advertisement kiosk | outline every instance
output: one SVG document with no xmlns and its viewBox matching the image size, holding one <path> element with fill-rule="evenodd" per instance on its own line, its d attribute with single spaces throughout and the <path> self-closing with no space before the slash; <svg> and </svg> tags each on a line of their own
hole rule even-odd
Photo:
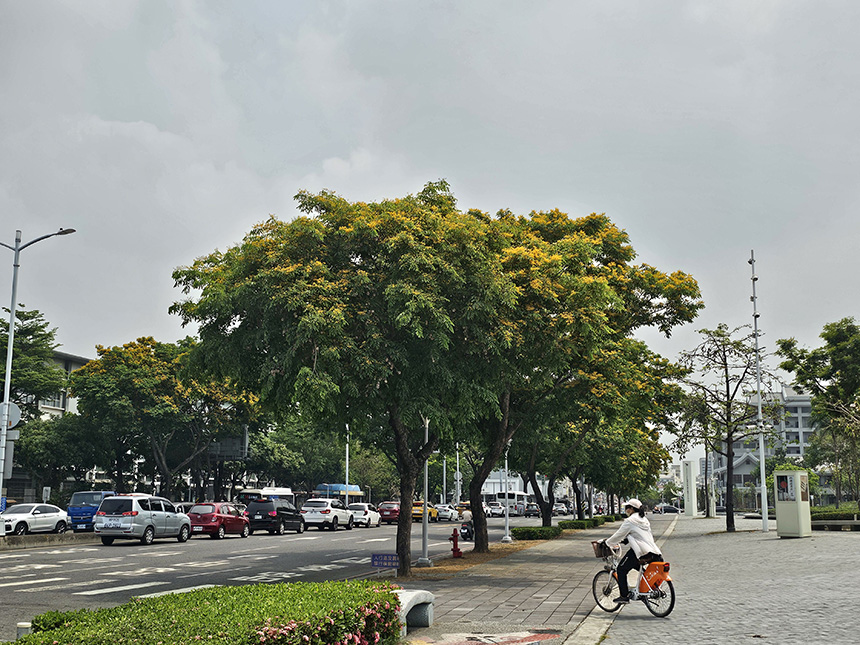
<svg viewBox="0 0 860 645">
<path fill-rule="evenodd" d="M 777 526 L 777 533 L 780 538 L 791 537 L 808 537 L 812 536 L 808 472 L 801 470 L 776 470 L 774 474 L 774 485 L 775 507 Z"/>
</svg>

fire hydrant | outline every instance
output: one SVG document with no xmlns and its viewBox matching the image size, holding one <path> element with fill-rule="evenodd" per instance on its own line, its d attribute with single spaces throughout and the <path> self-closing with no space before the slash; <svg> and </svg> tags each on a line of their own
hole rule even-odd
<svg viewBox="0 0 860 645">
<path fill-rule="evenodd" d="M 452 551 L 452 557 L 457 558 L 462 557 L 462 551 L 458 548 L 459 535 L 458 530 L 454 529 L 451 536 L 447 539 L 453 542 Z"/>
</svg>

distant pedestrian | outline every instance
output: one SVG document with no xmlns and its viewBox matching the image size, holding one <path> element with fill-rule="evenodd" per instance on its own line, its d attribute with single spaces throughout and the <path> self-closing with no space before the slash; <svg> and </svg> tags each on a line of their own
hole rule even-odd
<svg viewBox="0 0 860 645">
<path fill-rule="evenodd" d="M 625 503 L 624 510 L 627 515 L 620 528 L 611 536 L 605 540 L 608 545 L 614 548 L 623 542 L 629 543 L 631 547 L 618 564 L 617 573 L 619 596 L 614 602 L 620 604 L 629 602 L 629 591 L 627 576 L 630 571 L 639 568 L 640 562 L 661 561 L 662 557 L 653 537 L 649 521 L 645 517 L 645 508 L 637 498 L 631 498 Z"/>
</svg>

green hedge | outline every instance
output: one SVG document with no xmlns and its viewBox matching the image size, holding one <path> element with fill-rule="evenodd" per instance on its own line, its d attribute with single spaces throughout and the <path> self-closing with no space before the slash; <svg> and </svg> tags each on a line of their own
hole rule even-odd
<svg viewBox="0 0 860 645">
<path fill-rule="evenodd" d="M 811 520 L 854 520 L 860 517 L 857 512 L 826 511 L 817 513 L 813 511 L 811 514 Z"/>
<path fill-rule="evenodd" d="M 542 527 L 514 527 L 510 529 L 510 533 L 515 539 L 526 540 L 547 540 L 556 538 L 562 535 L 562 529 L 557 526 Z"/>
<path fill-rule="evenodd" d="M 15 642 L 23 644 L 101 645 L 116 644 L 155 645 L 189 645 L 201 642 L 225 644 L 264 645 L 323 645 L 342 643 L 394 645 L 399 642 L 398 598 L 391 592 L 396 586 L 380 581 L 348 581 L 219 587 L 157 597 L 133 600 L 118 607 L 42 614 L 32 621 L 34 632 Z"/>
<path fill-rule="evenodd" d="M 592 527 L 590 520 L 560 520 L 557 525 L 561 529 L 584 529 Z"/>
</svg>

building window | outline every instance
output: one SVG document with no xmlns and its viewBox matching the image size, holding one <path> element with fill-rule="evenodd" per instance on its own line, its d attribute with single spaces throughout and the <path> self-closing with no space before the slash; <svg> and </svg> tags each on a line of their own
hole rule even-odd
<svg viewBox="0 0 860 645">
<path fill-rule="evenodd" d="M 791 443 L 797 443 L 799 440 L 799 433 L 797 432 L 787 432 L 786 435 L 786 442 Z"/>
<path fill-rule="evenodd" d="M 813 421 L 811 417 L 809 416 L 804 416 L 800 418 L 801 423 L 801 427 L 808 428 L 812 428 L 813 426 Z"/>
<path fill-rule="evenodd" d="M 58 392 L 52 396 L 41 401 L 42 406 L 47 407 L 63 409 L 63 392 Z"/>
<path fill-rule="evenodd" d="M 786 417 L 784 423 L 785 423 L 785 427 L 790 428 L 799 428 L 798 417 Z"/>
<path fill-rule="evenodd" d="M 792 455 L 799 455 L 800 453 L 800 448 L 797 446 L 789 446 L 786 451 L 787 454 Z"/>
</svg>

